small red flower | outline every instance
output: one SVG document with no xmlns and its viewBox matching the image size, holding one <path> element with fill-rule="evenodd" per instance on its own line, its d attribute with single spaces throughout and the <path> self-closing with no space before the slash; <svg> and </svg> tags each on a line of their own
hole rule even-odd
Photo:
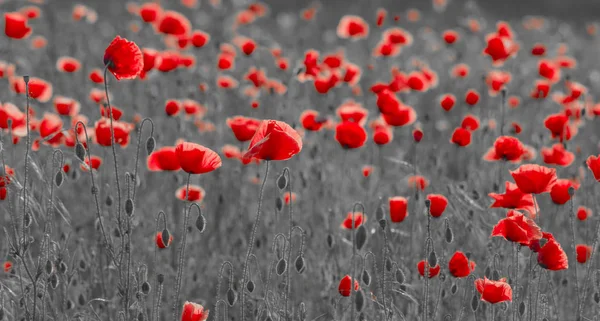
<svg viewBox="0 0 600 321">
<path fill-rule="evenodd" d="M 529 246 L 533 240 L 539 240 L 542 236 L 541 230 L 533 220 L 524 216 L 522 213 L 512 210 L 510 210 L 507 214 L 506 218 L 500 220 L 493 228 L 491 235 L 491 237 L 500 236 L 509 241 L 518 243 L 525 246 Z"/>
<path fill-rule="evenodd" d="M 110 122 L 107 118 L 103 118 L 95 123 L 95 135 L 96 141 L 99 145 L 104 146 L 112 146 L 112 139 L 110 127 Z M 113 121 L 114 135 L 114 142 L 124 148 L 128 145 L 130 137 L 130 132 L 133 128 L 133 125 L 123 122 L 117 121 Z"/>
<path fill-rule="evenodd" d="M 412 124 L 416 121 L 417 115 L 415 111 L 411 106 L 403 105 L 394 110 L 389 113 L 385 114 L 387 113 L 382 114 L 383 119 L 388 125 L 398 127 L 407 126 Z"/>
<path fill-rule="evenodd" d="M 577 218 L 581 221 L 585 221 L 592 213 L 591 209 L 588 208 L 583 206 L 580 206 L 577 211 Z"/>
<path fill-rule="evenodd" d="M 478 117 L 474 115 L 470 114 L 466 114 L 461 123 L 461 128 L 463 128 L 470 131 L 474 131 L 478 129 L 480 126 L 480 121 Z"/>
<path fill-rule="evenodd" d="M 31 33 L 32 29 L 28 26 L 27 22 L 28 22 L 27 16 L 19 12 L 8 12 L 4 14 L 5 22 L 5 33 L 7 37 L 15 39 L 22 39 L 28 37 Z"/>
<path fill-rule="evenodd" d="M 526 151 L 524 146 L 519 139 L 511 136 L 501 136 L 496 139 L 493 147 L 489 149 L 487 153 L 484 155 L 483 159 L 487 161 L 496 161 L 501 160 L 513 162 L 520 162 Z"/>
<path fill-rule="evenodd" d="M 451 258 L 448 263 L 448 268 L 451 275 L 457 278 L 461 278 L 466 277 L 474 270 L 476 266 L 475 262 L 469 260 L 465 254 L 460 251 L 456 251 Z"/>
<path fill-rule="evenodd" d="M 345 275 L 341 280 L 338 287 L 338 291 L 341 295 L 345 297 L 349 297 L 351 295 L 352 279 L 349 275 Z M 360 288 L 359 283 L 355 277 L 354 282 L 354 291 L 358 291 Z"/>
<path fill-rule="evenodd" d="M 575 159 L 575 155 L 571 152 L 565 150 L 564 145 L 560 143 L 552 145 L 552 148 L 548 148 L 542 147 L 541 152 L 544 163 L 548 164 L 561 166 L 566 167 L 571 165 Z"/>
<path fill-rule="evenodd" d="M 450 45 L 454 44 L 460 37 L 458 33 L 456 31 L 452 30 L 446 30 L 442 35 L 443 38 L 446 43 Z"/>
<path fill-rule="evenodd" d="M 171 99 L 170 99 L 166 101 L 165 106 L 165 111 L 166 115 L 172 117 L 172 116 L 176 116 L 180 111 L 182 107 L 181 106 L 181 102 L 177 100 Z"/>
<path fill-rule="evenodd" d="M 207 321 L 209 314 L 209 310 L 205 310 L 203 306 L 199 304 L 192 302 L 187 301 L 184 303 L 181 321 Z"/>
<path fill-rule="evenodd" d="M 345 121 L 340 123 L 336 127 L 336 131 L 335 138 L 342 147 L 346 149 L 353 149 L 362 147 L 367 139 L 367 135 L 365 129 L 357 123 L 349 121 Z"/>
<path fill-rule="evenodd" d="M 3 269 L 5 273 L 9 273 L 12 270 L 13 264 L 11 261 L 5 261 L 3 265 Z"/>
<path fill-rule="evenodd" d="M 152 2 L 149 2 L 142 4 L 139 9 L 139 14 L 143 21 L 147 23 L 152 23 L 156 21 L 160 16 L 162 12 L 162 10 L 161 6 L 157 3 Z"/>
<path fill-rule="evenodd" d="M 409 176 L 408 179 L 408 183 L 409 187 L 416 188 L 417 188 L 422 191 L 429 185 L 429 181 L 424 177 L 420 175 L 415 175 L 417 176 Z"/>
<path fill-rule="evenodd" d="M 373 170 L 373 167 L 369 165 L 366 165 L 362 167 L 362 171 L 363 177 L 369 177 Z"/>
<path fill-rule="evenodd" d="M 195 185 L 190 184 L 189 187 L 189 196 L 185 197 L 188 193 L 188 187 L 189 186 L 185 185 L 177 189 L 175 195 L 177 199 L 184 201 L 186 200 L 192 202 L 200 202 L 204 199 L 205 195 L 205 191 L 202 187 Z"/>
<path fill-rule="evenodd" d="M 494 208 L 501 208 L 523 210 L 529 212 L 530 217 L 534 218 L 538 210 L 538 206 L 534 206 L 533 196 L 529 193 L 523 193 L 516 184 L 507 181 L 505 184 L 505 193 L 503 194 L 491 193 L 487 195 L 494 199 L 494 203 L 489 207 Z"/>
<path fill-rule="evenodd" d="M 75 72 L 79 70 L 81 66 L 81 64 L 77 59 L 70 57 L 60 57 L 57 61 L 56 65 L 57 69 L 58 70 L 62 72 L 71 73 Z"/>
<path fill-rule="evenodd" d="M 538 254 L 537 259 L 539 265 L 543 268 L 548 270 L 555 271 L 564 270 L 568 268 L 568 259 L 566 254 L 558 242 L 554 238 L 551 233 L 547 233 L 543 236 L 548 240 L 544 245 L 540 247 L 537 253 Z"/>
<path fill-rule="evenodd" d="M 477 104 L 480 98 L 480 97 L 479 93 L 475 90 L 473 89 L 469 89 L 466 94 L 465 97 L 465 101 L 468 105 L 473 106 Z"/>
<path fill-rule="evenodd" d="M 412 133 L 413 137 L 413 140 L 417 143 L 418 143 L 422 140 L 424 133 L 423 135 L 423 131 L 417 128 L 418 129 L 414 129 Z"/>
<path fill-rule="evenodd" d="M 340 117 L 342 121 L 349 121 L 357 123 L 362 126 L 366 121 L 369 113 L 367 109 L 365 109 L 362 105 L 358 103 L 353 100 L 345 100 L 336 110 L 336 114 Z"/>
<path fill-rule="evenodd" d="M 497 281 L 490 280 L 485 277 L 483 279 L 479 279 L 475 280 L 475 286 L 477 290 L 481 295 L 481 300 L 493 304 L 499 303 L 507 301 L 512 301 L 512 290 L 511 286 L 507 283 L 505 277 Z"/>
<path fill-rule="evenodd" d="M 531 50 L 531 54 L 534 56 L 542 56 L 545 54 L 546 50 L 545 46 L 542 44 L 537 43 L 537 44 L 534 45 Z"/>
<path fill-rule="evenodd" d="M 398 196 L 388 198 L 389 204 L 390 220 L 394 223 L 399 223 L 404 221 L 408 215 L 408 200 L 404 197 Z"/>
<path fill-rule="evenodd" d="M 167 248 L 172 242 L 174 238 L 172 234 L 170 232 L 169 235 L 169 239 L 166 243 L 165 240 L 163 238 L 163 234 L 160 230 L 155 236 L 155 242 L 157 247 L 161 249 Z"/>
<path fill-rule="evenodd" d="M 176 147 L 163 147 L 155 150 L 148 156 L 147 160 L 147 164 L 148 170 L 153 171 L 177 171 L 181 169 L 178 158 L 176 152 Z"/>
<path fill-rule="evenodd" d="M 441 268 L 439 264 L 434 266 L 435 267 L 430 267 L 428 262 L 424 261 L 426 260 L 422 260 L 418 262 L 417 267 L 418 271 L 421 276 L 425 276 L 425 265 L 426 263 L 429 269 L 428 277 L 431 278 L 429 279 L 436 277 L 440 272 Z"/>
<path fill-rule="evenodd" d="M 471 142 L 471 132 L 468 130 L 460 127 L 455 129 L 450 140 L 450 142 L 456 144 L 457 146 L 464 147 L 468 146 Z"/>
<path fill-rule="evenodd" d="M 391 142 L 393 138 L 393 133 L 392 128 L 386 125 L 376 125 L 374 129 L 373 137 L 373 141 L 378 145 L 385 145 Z"/>
<path fill-rule="evenodd" d="M 520 190 L 525 193 L 538 194 L 550 192 L 552 186 L 557 179 L 555 169 L 542 166 L 535 164 L 526 164 L 521 166 L 516 170 L 510 172 Z"/>
<path fill-rule="evenodd" d="M 106 49 L 104 56 L 104 64 L 108 66 L 108 70 L 114 75 L 117 80 L 126 79 L 134 79 L 140 74 L 144 66 L 144 62 L 143 55 L 139 47 L 133 42 L 119 36 L 116 36 Z"/>
<path fill-rule="evenodd" d="M 600 155 L 596 156 L 592 155 L 587 158 L 586 163 L 588 167 L 597 181 L 600 182 Z"/>
<path fill-rule="evenodd" d="M 176 147 L 176 153 L 182 170 L 190 174 L 202 174 L 210 172 L 220 168 L 222 164 L 221 159 L 217 153 L 208 148 L 201 145 L 189 142 L 181 142 Z"/>
<path fill-rule="evenodd" d="M 98 84 L 103 83 L 104 79 L 101 70 L 96 68 L 91 71 L 89 75 L 89 79 L 94 83 Z"/>
<path fill-rule="evenodd" d="M 532 98 L 541 99 L 546 98 L 548 95 L 551 87 L 551 83 L 545 80 L 536 80 L 534 88 L 532 92 L 531 91 L 531 96 Z"/>
<path fill-rule="evenodd" d="M 456 101 L 456 97 L 454 95 L 450 94 L 446 94 L 440 98 L 440 106 L 446 111 L 450 111 L 454 106 Z"/>
<path fill-rule="evenodd" d="M 569 194 L 569 188 L 572 187 L 576 190 L 579 188 L 579 184 L 573 183 L 572 181 L 565 179 L 557 179 L 553 185 L 550 192 L 550 196 L 553 202 L 558 205 L 562 205 L 568 202 L 572 198 Z"/>
<path fill-rule="evenodd" d="M 56 111 L 59 115 L 66 116 L 73 116 L 79 114 L 80 106 L 79 102 L 71 98 L 60 96 L 55 96 L 53 103 Z"/>
<path fill-rule="evenodd" d="M 576 258 L 579 263 L 584 264 L 585 264 L 590 257 L 591 257 L 592 251 L 592 247 L 584 244 L 577 244 L 576 249 Z"/>
<path fill-rule="evenodd" d="M 430 202 L 430 206 L 429 211 L 432 217 L 433 217 L 437 218 L 441 216 L 445 210 L 448 204 L 448 201 L 446 197 L 442 195 L 438 194 L 430 194 L 426 196 L 428 197 L 427 198 Z"/>
<path fill-rule="evenodd" d="M 247 151 L 243 156 L 244 159 L 256 158 L 263 160 L 271 160 L 276 161 L 289 159 L 301 151 L 302 147 L 302 140 L 297 131 L 284 122 L 273 120 L 263 120 L 260 124 L 251 140 Z"/>
<path fill-rule="evenodd" d="M 162 33 L 168 35 L 179 36 L 188 35 L 191 30 L 191 24 L 189 20 L 183 15 L 181 13 L 169 10 L 170 11 L 165 11 L 157 25 L 157 30 Z"/>
<path fill-rule="evenodd" d="M 203 31 L 199 30 L 194 30 L 191 36 L 191 42 L 193 46 L 197 48 L 201 48 L 205 46 L 210 40 L 210 35 L 207 33 Z"/>
<path fill-rule="evenodd" d="M 354 224 L 354 228 L 358 228 L 361 225 L 366 221 L 366 217 L 364 214 L 360 213 L 356 213 L 349 212 L 351 213 L 348 213 L 346 218 L 342 221 L 341 227 L 344 229 L 352 229 Z"/>
<path fill-rule="evenodd" d="M 539 75 L 547 79 L 551 82 L 553 83 L 557 82 L 560 78 L 560 70 L 559 66 L 552 61 L 543 59 L 539 61 L 538 65 L 538 69 Z"/>
<path fill-rule="evenodd" d="M 340 21 L 337 28 L 337 33 L 338 37 L 343 39 L 350 38 L 355 40 L 365 38 L 369 35 L 369 26 L 366 21 L 362 18 L 358 16 L 346 15 Z"/>
<path fill-rule="evenodd" d="M 103 161 L 99 156 L 95 156 L 93 155 L 89 158 L 91 158 L 91 166 L 87 156 L 85 159 L 84 164 L 81 164 L 81 169 L 85 171 L 88 171 L 90 167 L 94 170 L 98 170 L 101 165 L 102 165 Z"/>
<path fill-rule="evenodd" d="M 319 131 L 322 127 L 328 121 L 324 118 L 319 116 L 319 114 L 317 111 L 308 109 L 303 112 L 300 117 L 300 122 L 303 128 L 310 131 Z"/>
<path fill-rule="evenodd" d="M 559 138 L 561 142 L 565 139 L 570 140 L 570 130 L 568 122 L 568 117 L 563 113 L 559 113 L 550 115 L 544 120 L 544 124 L 547 129 L 551 132 L 552 138 Z"/>
</svg>

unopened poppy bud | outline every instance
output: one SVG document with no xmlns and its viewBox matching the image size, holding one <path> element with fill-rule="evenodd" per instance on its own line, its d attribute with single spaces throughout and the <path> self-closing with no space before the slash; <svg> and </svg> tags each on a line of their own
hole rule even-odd
<svg viewBox="0 0 600 321">
<path fill-rule="evenodd" d="M 405 280 L 405 275 L 403 271 L 399 268 L 398 268 L 395 273 L 395 278 L 398 283 L 402 284 L 404 283 L 406 279 Z"/>
<path fill-rule="evenodd" d="M 571 185 L 568 189 L 568 194 L 571 196 L 573 196 L 575 192 L 575 188 L 572 186 Z"/>
<path fill-rule="evenodd" d="M 500 278 L 499 271 L 495 270 L 493 270 L 492 273 L 492 279 L 495 280 L 499 280 Z"/>
<path fill-rule="evenodd" d="M 69 310 L 73 309 L 74 305 L 74 303 L 69 299 L 68 301 L 67 299 L 66 308 L 68 310 Z"/>
<path fill-rule="evenodd" d="M 79 305 L 83 306 L 84 305 L 86 304 L 84 295 L 81 292 L 78 298 L 78 301 Z"/>
<path fill-rule="evenodd" d="M 106 206 L 110 206 L 108 207 L 112 206 L 113 202 L 113 200 L 112 196 L 108 195 L 107 196 L 105 200 L 105 202 Z"/>
<path fill-rule="evenodd" d="M 150 293 L 151 289 L 150 283 L 146 281 L 142 283 L 141 290 L 144 295 L 148 295 Z"/>
<path fill-rule="evenodd" d="M 282 201 L 281 197 L 277 197 L 276 200 L 276 204 L 275 204 L 277 211 L 281 211 L 283 207 L 283 199 Z"/>
<path fill-rule="evenodd" d="M 385 267 L 388 272 L 391 271 L 393 265 L 391 259 L 388 257 L 385 262 Z"/>
<path fill-rule="evenodd" d="M 361 278 L 364 284 L 368 286 L 370 285 L 371 281 L 371 277 L 370 273 L 366 270 L 363 270 L 362 275 L 361 273 Z"/>
<path fill-rule="evenodd" d="M 28 212 L 26 212 L 23 218 L 23 223 L 25 228 L 27 228 L 31 225 L 32 221 L 31 214 Z"/>
<path fill-rule="evenodd" d="M 195 223 L 195 225 L 197 229 L 200 233 L 203 233 L 205 229 L 206 225 L 206 221 L 203 215 L 201 214 L 200 214 L 197 219 Z"/>
<path fill-rule="evenodd" d="M 157 281 L 159 284 L 163 284 L 164 280 L 164 274 L 158 274 L 157 277 Z"/>
<path fill-rule="evenodd" d="M 83 144 L 79 143 L 77 143 L 75 147 L 75 154 L 78 159 L 82 162 L 85 162 L 85 155 L 86 153 Z"/>
<path fill-rule="evenodd" d="M 170 231 L 169 233 L 168 229 L 164 229 L 161 234 L 162 241 L 166 249 L 170 244 Z"/>
<path fill-rule="evenodd" d="M 430 267 L 435 267 L 437 264 L 437 256 L 434 250 L 429 253 L 428 259 L 428 263 Z"/>
<path fill-rule="evenodd" d="M 449 227 L 447 227 L 445 233 L 445 239 L 448 244 L 452 243 L 453 241 L 453 233 L 451 228 Z"/>
<path fill-rule="evenodd" d="M 301 255 L 297 257 L 295 261 L 295 266 L 297 273 L 301 274 L 304 272 L 305 268 L 305 260 L 303 256 Z"/>
<path fill-rule="evenodd" d="M 128 216 L 132 216 L 134 211 L 134 204 L 132 199 L 127 199 L 125 203 L 125 211 Z"/>
<path fill-rule="evenodd" d="M 280 190 L 282 190 L 286 188 L 287 184 L 287 176 L 286 178 L 285 174 L 281 174 L 277 180 L 277 185 Z"/>
<path fill-rule="evenodd" d="M 276 267 L 276 271 L 279 276 L 283 275 L 287 269 L 287 261 L 283 258 L 279 260 Z"/>
<path fill-rule="evenodd" d="M 364 306 L 364 296 L 362 291 L 360 290 L 356 292 L 355 299 L 356 312 L 361 312 Z"/>
<path fill-rule="evenodd" d="M 326 238 L 327 244 L 330 249 L 332 249 L 334 244 L 334 239 L 332 235 L 330 234 L 328 234 Z"/>
<path fill-rule="evenodd" d="M 429 209 L 431 204 L 431 201 L 428 199 L 425 200 L 425 205 L 429 211 Z"/>
<path fill-rule="evenodd" d="M 522 317 L 525 313 L 525 311 L 526 307 L 524 302 L 520 302 L 519 306 L 518 307 L 518 311 L 520 316 Z"/>
<path fill-rule="evenodd" d="M 475 295 L 473 295 L 471 302 L 471 308 L 473 312 L 477 311 L 479 304 L 479 298 Z"/>
<path fill-rule="evenodd" d="M 84 271 L 85 269 L 86 271 L 87 265 L 87 264 L 85 260 L 81 259 L 80 261 L 79 259 L 79 268 Z"/>
<path fill-rule="evenodd" d="M 64 178 L 62 170 L 58 170 L 55 176 L 55 185 L 58 187 L 60 187 L 62 184 L 64 180 Z"/>
<path fill-rule="evenodd" d="M 145 320 L 144 318 L 144 314 L 141 312 L 139 312 L 137 316 L 137 320 L 139 321 L 143 321 Z"/>
<path fill-rule="evenodd" d="M 454 283 L 451 287 L 451 293 L 452 295 L 456 294 L 457 290 L 458 292 L 458 287 L 456 283 Z"/>
<path fill-rule="evenodd" d="M 53 270 L 53 265 L 51 261 L 49 260 L 47 260 L 45 266 L 45 273 L 48 275 L 52 274 Z"/>
<path fill-rule="evenodd" d="M 375 216 L 378 221 L 384 219 L 385 214 L 382 206 L 379 206 L 376 210 Z"/>
<path fill-rule="evenodd" d="M 367 233 L 366 229 L 364 225 L 360 225 L 362 226 L 359 226 L 356 232 L 356 235 L 355 242 L 357 250 L 361 250 L 365 244 L 367 240 Z"/>
<path fill-rule="evenodd" d="M 49 278 L 49 283 L 52 289 L 56 289 L 58 285 L 59 281 L 58 276 L 56 274 L 52 274 Z"/>
<path fill-rule="evenodd" d="M 154 151 L 156 143 L 155 139 L 152 136 L 148 138 L 146 142 L 146 147 L 147 155 L 150 155 Z"/>
<path fill-rule="evenodd" d="M 231 288 L 229 288 L 226 295 L 227 296 L 227 300 L 230 307 L 233 307 L 237 300 L 237 295 L 235 291 Z"/>
<path fill-rule="evenodd" d="M 422 140 L 423 136 L 423 134 L 422 130 L 418 129 L 414 129 L 416 130 L 413 130 L 413 138 L 416 143 L 418 143 Z"/>
<path fill-rule="evenodd" d="M 594 295 L 594 301 L 598 304 L 600 304 L 600 294 L 599 292 L 595 292 Z"/>
<path fill-rule="evenodd" d="M 252 293 L 254 291 L 255 287 L 255 285 L 253 281 L 251 280 L 249 281 L 248 281 L 246 285 L 246 290 L 247 288 L 248 292 Z"/>
<path fill-rule="evenodd" d="M 63 261 L 61 261 L 58 266 L 58 269 L 59 273 L 64 274 L 66 273 L 68 268 L 67 264 Z"/>
</svg>

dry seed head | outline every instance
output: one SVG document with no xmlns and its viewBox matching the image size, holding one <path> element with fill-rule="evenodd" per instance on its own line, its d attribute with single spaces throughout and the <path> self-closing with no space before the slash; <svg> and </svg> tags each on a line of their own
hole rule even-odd
<svg viewBox="0 0 600 321">
<path fill-rule="evenodd" d="M 284 274 L 287 269 L 287 262 L 286 260 L 282 258 L 282 260 L 281 258 L 277 264 L 276 269 L 276 273 L 280 276 Z"/>
<path fill-rule="evenodd" d="M 150 155 L 154 151 L 156 143 L 155 139 L 152 136 L 148 138 L 146 142 L 146 147 L 147 155 Z"/>
<path fill-rule="evenodd" d="M 361 250 L 365 244 L 367 240 L 367 233 L 366 229 L 364 225 L 360 225 L 362 226 L 359 226 L 356 232 L 356 237 L 355 241 L 357 250 Z"/>
</svg>

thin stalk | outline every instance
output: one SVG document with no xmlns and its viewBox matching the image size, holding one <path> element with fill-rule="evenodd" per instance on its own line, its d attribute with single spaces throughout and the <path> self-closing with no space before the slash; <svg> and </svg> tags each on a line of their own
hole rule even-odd
<svg viewBox="0 0 600 321">
<path fill-rule="evenodd" d="M 180 249 L 176 283 L 175 287 L 175 291 L 173 309 L 173 321 L 176 321 L 178 317 L 178 306 L 179 298 L 181 287 L 181 281 L 183 273 L 183 268 L 185 252 L 186 243 L 187 235 L 187 227 L 189 220 L 190 207 L 185 209 L 184 222 L 182 228 L 182 237 Z M 190 199 L 189 198 L 189 190 L 191 174 L 188 174 L 187 180 L 186 191 L 186 198 Z"/>
<path fill-rule="evenodd" d="M 574 221 L 575 217 L 574 204 L 574 188 L 570 186 L 569 190 L 569 194 L 571 195 L 569 202 L 570 211 L 569 216 L 571 228 L 572 235 L 571 236 L 572 245 L 572 249 L 575 258 L 577 257 L 575 237 L 575 226 Z M 576 290 L 577 300 L 577 306 L 576 315 L 575 319 L 578 319 L 581 315 L 581 301 L 580 292 L 578 278 L 578 268 L 577 264 L 574 264 L 574 274 Z"/>
<path fill-rule="evenodd" d="M 287 185 L 287 189 L 288 195 L 290 200 L 288 209 L 289 217 L 289 230 L 288 241 L 290 249 L 288 252 L 287 258 L 288 266 L 291 261 L 291 254 L 293 246 L 292 243 L 293 221 L 293 212 L 292 189 L 292 183 L 290 170 L 286 167 L 283 171 L 283 175 L 287 174 L 288 178 Z M 288 300 L 291 293 L 291 275 L 289 265 L 286 270 L 287 278 L 285 301 L 286 320 L 289 320 L 289 316 L 294 314 L 288 314 Z"/>
</svg>

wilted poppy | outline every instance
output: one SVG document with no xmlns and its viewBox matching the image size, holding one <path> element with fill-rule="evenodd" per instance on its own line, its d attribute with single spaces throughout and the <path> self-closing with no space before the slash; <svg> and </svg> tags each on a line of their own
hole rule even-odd
<svg viewBox="0 0 600 321">
<path fill-rule="evenodd" d="M 432 278 L 437 276 L 440 272 L 441 268 L 438 264 L 433 267 L 430 267 L 428 262 L 425 261 L 427 260 L 422 260 L 418 262 L 417 267 L 418 271 L 421 276 L 425 276 L 426 271 L 425 270 L 425 264 L 427 264 L 428 270 L 428 278 Z"/>
<path fill-rule="evenodd" d="M 553 271 L 564 270 L 568 268 L 568 259 L 566 254 L 558 242 L 554 238 L 551 233 L 545 233 L 544 238 L 548 239 L 543 246 L 541 246 L 537 252 L 537 259 L 538 263 L 542 268 Z"/>
<path fill-rule="evenodd" d="M 175 147 L 168 146 L 156 149 L 148 156 L 147 160 L 147 164 L 148 170 L 153 171 L 178 171 L 181 167 L 176 152 Z"/>
<path fill-rule="evenodd" d="M 474 261 L 470 261 L 464 253 L 460 251 L 456 251 L 451 258 L 448 263 L 448 268 L 451 275 L 457 278 L 461 278 L 466 277 L 475 269 L 476 265 Z"/>
<path fill-rule="evenodd" d="M 520 166 L 517 170 L 510 172 L 520 190 L 525 193 L 538 194 L 550 192 L 552 186 L 557 179 L 555 169 L 535 164 L 525 164 Z"/>
<path fill-rule="evenodd" d="M 592 251 L 592 247 L 584 244 L 577 244 L 576 247 L 576 258 L 579 263 L 584 264 L 585 264 L 590 257 L 591 257 Z"/>
<path fill-rule="evenodd" d="M 432 217 L 436 217 L 436 218 L 441 216 L 445 210 L 448 204 L 448 201 L 446 197 L 442 195 L 438 194 L 429 194 L 426 199 L 430 201 L 429 212 Z"/>
<path fill-rule="evenodd" d="M 569 190 L 572 186 L 576 191 L 579 187 L 579 184 L 578 184 L 566 179 L 557 179 L 553 185 L 550 192 L 550 196 L 552 200 L 555 204 L 560 205 L 567 203 L 571 198 L 571 194 L 570 196 Z"/>
<path fill-rule="evenodd" d="M 580 205 L 577 211 L 577 218 L 581 221 L 585 221 L 592 213 L 591 209 L 588 208 Z"/>
<path fill-rule="evenodd" d="M 196 185 L 190 184 L 189 186 L 185 185 L 177 189 L 175 195 L 177 199 L 192 202 L 200 202 L 204 199 L 205 195 L 205 190 L 201 187 Z M 187 192 L 189 187 L 189 193 Z"/>
<path fill-rule="evenodd" d="M 201 145 L 189 142 L 181 142 L 176 147 L 176 154 L 182 170 L 189 174 L 200 174 L 207 173 L 219 168 L 222 164 L 221 159 L 217 153 L 208 148 Z"/>
<path fill-rule="evenodd" d="M 524 216 L 523 214 L 517 211 L 511 210 L 507 214 L 506 218 L 500 220 L 493 228 L 491 235 L 491 237 L 500 236 L 509 241 L 518 243 L 525 246 L 529 246 L 533 240 L 539 240 L 542 236 L 541 230 L 533 220 Z"/>
<path fill-rule="evenodd" d="M 507 301 L 512 301 L 512 290 L 511 286 L 507 283 L 505 277 L 497 281 L 490 280 L 485 277 L 483 279 L 479 279 L 475 280 L 475 286 L 477 290 L 481 295 L 481 300 L 493 304 L 499 303 Z"/>
<path fill-rule="evenodd" d="M 338 292 L 339 292 L 341 296 L 348 297 L 351 295 L 352 279 L 349 275 L 345 275 L 340 281 L 338 288 Z M 356 278 L 354 278 L 354 291 L 358 291 L 360 288 L 359 284 Z"/>
<path fill-rule="evenodd" d="M 4 14 L 5 22 L 5 33 L 7 37 L 15 39 L 22 39 L 28 37 L 31 33 L 32 29 L 28 26 L 27 22 L 28 22 L 27 16 L 19 12 L 8 12 Z"/>
<path fill-rule="evenodd" d="M 505 184 L 505 193 L 503 194 L 491 193 L 487 195 L 495 200 L 490 206 L 492 208 L 501 208 L 522 210 L 526 211 L 530 213 L 530 217 L 534 217 L 538 210 L 537 206 L 534 206 L 533 196 L 529 193 L 523 193 L 516 184 L 507 181 Z"/>
<path fill-rule="evenodd" d="M 347 229 L 357 228 L 361 225 L 366 221 L 366 217 L 364 214 L 356 212 L 353 214 L 351 211 L 343 221 L 341 225 L 342 228 Z"/>
<path fill-rule="evenodd" d="M 126 79 L 134 79 L 142 72 L 144 65 L 143 55 L 139 47 L 135 43 L 117 35 L 105 50 L 104 59 L 104 64 L 117 80 Z"/>
<path fill-rule="evenodd" d="M 341 146 L 345 149 L 353 149 L 362 147 L 367 139 L 367 135 L 365 129 L 357 123 L 349 121 L 345 121 L 340 123 L 336 127 L 336 131 L 335 138 Z"/>
<path fill-rule="evenodd" d="M 388 198 L 389 204 L 390 220 L 394 223 L 399 223 L 403 221 L 408 215 L 408 200 L 404 197 L 398 196 Z"/>
</svg>

